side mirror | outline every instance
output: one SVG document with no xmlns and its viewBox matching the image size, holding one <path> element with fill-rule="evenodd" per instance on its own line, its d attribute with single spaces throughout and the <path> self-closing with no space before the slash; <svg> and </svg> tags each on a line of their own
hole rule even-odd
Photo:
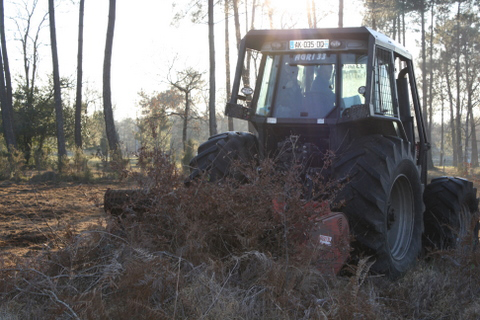
<svg viewBox="0 0 480 320">
<path fill-rule="evenodd" d="M 244 95 L 249 96 L 247 95 L 252 95 L 254 91 L 252 88 L 248 87 L 245 87 L 241 89 L 241 91 Z"/>
<path fill-rule="evenodd" d="M 366 91 L 366 87 L 364 86 L 360 86 L 358 89 L 358 93 L 362 95 L 363 96 L 365 95 Z"/>
</svg>

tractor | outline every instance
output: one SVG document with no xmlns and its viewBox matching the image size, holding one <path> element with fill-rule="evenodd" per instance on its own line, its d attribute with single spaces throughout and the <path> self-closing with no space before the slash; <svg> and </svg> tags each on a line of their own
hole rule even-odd
<svg viewBox="0 0 480 320">
<path fill-rule="evenodd" d="M 237 177 L 232 167 L 234 161 L 247 161 L 273 156 L 286 162 L 282 170 L 287 170 L 292 160 L 302 165 L 304 183 L 307 187 L 312 177 L 322 174 L 346 183 L 338 194 L 336 204 L 321 222 L 322 226 L 316 234 L 319 242 L 329 245 L 345 235 L 345 229 L 354 239 L 352 246 L 354 250 L 375 257 L 371 271 L 397 278 L 413 266 L 425 247 L 441 249 L 458 247 L 472 229 L 478 242 L 478 199 L 472 182 L 456 177 L 442 177 L 429 180 L 427 173 L 427 154 L 429 147 L 417 89 L 411 52 L 385 35 L 366 27 L 348 28 L 279 30 L 252 30 L 241 40 L 231 96 L 224 112 L 228 116 L 248 121 L 248 132 L 225 132 L 213 136 L 199 146 L 197 154 L 190 163 L 191 171 L 186 183 L 206 174 L 211 182 Z M 117 208 L 122 192 L 112 190 L 105 195 L 105 207 L 108 212 Z M 312 188 L 305 187 L 305 200 L 322 201 Z M 328 172 L 324 172 L 324 155 L 333 151 L 334 159 Z M 345 256 L 338 252 L 340 262 L 345 262 Z"/>
</svg>

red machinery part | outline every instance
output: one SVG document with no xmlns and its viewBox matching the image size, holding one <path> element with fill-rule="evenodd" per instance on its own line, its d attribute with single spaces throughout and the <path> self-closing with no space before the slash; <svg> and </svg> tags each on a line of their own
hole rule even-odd
<svg viewBox="0 0 480 320">
<path fill-rule="evenodd" d="M 350 233 L 347 216 L 340 212 L 331 212 L 316 219 L 314 228 L 310 235 L 310 245 L 312 245 L 314 250 L 320 251 L 319 255 L 320 259 L 315 262 L 319 270 L 327 274 L 329 273 L 338 274 L 346 262 L 350 253 Z"/>
<path fill-rule="evenodd" d="M 310 201 L 305 204 L 304 208 L 312 211 L 312 215 L 309 219 L 313 225 L 308 229 L 310 230 L 306 236 L 306 240 L 305 245 L 309 247 L 315 254 L 311 255 L 319 259 L 313 262 L 321 272 L 327 274 L 338 274 L 346 262 L 349 257 L 350 251 L 350 231 L 347 216 L 341 212 L 330 212 L 330 205 L 328 201 L 316 202 L 318 201 Z M 275 212 L 282 215 L 285 211 L 285 203 L 281 201 L 273 200 L 273 207 Z"/>
</svg>

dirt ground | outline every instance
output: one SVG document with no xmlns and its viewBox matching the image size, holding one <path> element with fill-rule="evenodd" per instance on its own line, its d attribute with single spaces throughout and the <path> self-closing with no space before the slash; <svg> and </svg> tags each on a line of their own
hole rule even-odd
<svg viewBox="0 0 480 320">
<path fill-rule="evenodd" d="M 0 258 L 3 262 L 14 261 L 16 257 L 24 257 L 33 255 L 45 249 L 50 248 L 62 247 L 62 240 L 68 233 L 75 234 L 95 225 L 105 225 L 105 215 L 103 208 L 103 196 L 107 188 L 123 188 L 117 184 L 101 184 L 55 183 L 48 184 L 14 183 L 7 181 L 0 181 Z"/>
</svg>

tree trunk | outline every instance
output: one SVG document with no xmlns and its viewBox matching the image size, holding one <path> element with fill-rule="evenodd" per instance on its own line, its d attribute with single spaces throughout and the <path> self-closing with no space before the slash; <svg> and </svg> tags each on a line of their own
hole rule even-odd
<svg viewBox="0 0 480 320">
<path fill-rule="evenodd" d="M 428 125 L 429 141 L 431 141 L 431 137 L 433 117 L 433 82 L 434 84 L 433 77 L 433 48 L 434 42 L 433 44 L 434 32 L 434 4 L 432 4 L 431 11 L 431 23 L 430 27 L 429 50 L 429 76 L 428 91 L 429 89 L 428 96 L 428 114 L 429 118 Z"/>
<path fill-rule="evenodd" d="M 309 28 L 317 28 L 317 21 L 316 10 L 315 1 L 313 0 L 306 0 L 306 4 L 307 18 Z M 342 10 L 342 27 L 343 25 L 343 0 L 338 0 L 342 3 L 339 3 L 339 26 L 340 24 L 340 10 Z M 340 6 L 342 6 L 342 9 L 340 9 Z"/>
<path fill-rule="evenodd" d="M 267 14 L 269 22 L 269 25 L 270 29 L 274 29 L 273 22 L 273 10 L 271 4 L 271 0 L 265 0 L 264 3 L 264 4 L 267 8 Z M 236 1 L 238 0 L 234 0 Z"/>
<path fill-rule="evenodd" d="M 440 161 L 439 165 L 441 166 L 444 165 L 445 160 L 444 157 L 445 153 L 444 142 L 444 104 L 445 98 L 444 100 L 444 95 L 441 95 L 441 146 Z"/>
<path fill-rule="evenodd" d="M 39 60 L 40 32 L 43 28 L 43 25 L 47 18 L 48 12 L 44 15 L 38 24 L 35 33 L 32 35 L 33 18 L 35 14 L 36 6 L 38 2 L 34 2 L 31 10 L 26 9 L 26 16 L 25 21 L 27 25 L 23 31 L 18 27 L 18 31 L 21 35 L 20 40 L 22 48 L 24 75 L 24 83 L 22 87 L 25 94 L 26 108 L 33 111 L 34 96 L 36 88 L 35 86 L 37 73 L 38 61 Z M 30 55 L 29 50 L 33 51 Z M 27 152 L 26 157 L 27 159 Z"/>
<path fill-rule="evenodd" d="M 376 4 L 375 0 L 372 0 L 371 4 L 372 6 L 372 27 L 375 31 L 376 29 Z"/>
<path fill-rule="evenodd" d="M 392 36 L 393 40 L 396 40 L 397 28 L 397 22 L 398 18 L 396 15 L 393 19 L 392 24 Z"/>
<path fill-rule="evenodd" d="M 434 23 L 434 3 L 432 3 L 431 10 L 431 23 L 430 28 L 431 34 L 430 32 L 429 47 L 430 45 L 429 52 L 429 82 L 428 105 L 428 128 L 427 135 L 428 141 L 432 141 L 433 112 L 433 82 L 434 84 L 433 77 L 433 45 Z M 432 170 L 434 166 L 433 162 L 432 149 L 430 148 L 427 153 L 427 167 Z"/>
<path fill-rule="evenodd" d="M 313 28 L 317 29 L 317 20 L 316 9 L 315 2 L 316 1 L 312 0 L 311 4 L 312 12 L 312 16 Z"/>
<path fill-rule="evenodd" d="M 184 153 L 187 150 L 188 132 L 187 132 L 190 114 L 192 91 L 200 89 L 203 85 L 203 81 L 201 79 L 202 74 L 190 68 L 186 70 L 177 73 L 177 78 L 181 78 L 175 81 L 171 79 L 170 72 L 167 76 L 167 79 L 171 86 L 184 94 L 185 100 L 185 108 L 182 113 L 179 112 L 175 114 L 179 116 L 183 119 L 182 144 Z"/>
<path fill-rule="evenodd" d="M 104 114 L 106 127 L 106 131 L 109 147 L 113 151 L 119 155 L 121 155 L 117 136 L 115 128 L 112 105 L 111 92 L 111 63 L 115 23 L 116 5 L 116 0 L 109 0 L 109 13 L 106 40 L 105 53 L 103 71 L 103 92 Z"/>
<path fill-rule="evenodd" d="M 59 163 L 60 167 L 62 162 L 62 157 L 67 154 L 66 149 L 65 142 L 64 125 L 62 104 L 61 93 L 60 81 L 59 66 L 57 49 L 56 36 L 55 17 L 54 4 L 54 0 L 49 0 L 49 11 L 50 33 L 52 56 L 53 71 L 54 93 L 54 98 L 56 118 L 57 140 Z"/>
<path fill-rule="evenodd" d="M 8 103 L 13 107 L 13 92 L 12 88 L 11 75 L 9 65 L 9 61 L 7 52 L 6 39 L 5 27 L 4 20 L 4 1 L 0 0 L 0 27 L 1 47 L 3 58 L 3 65 L 5 77 L 5 81 L 7 94 Z"/>
<path fill-rule="evenodd" d="M 84 4 L 85 0 L 80 0 L 79 9 L 79 15 L 78 38 L 77 66 L 77 78 L 76 93 L 75 116 L 75 144 L 77 148 L 82 148 L 82 139 L 81 130 L 82 132 L 81 124 L 82 102 L 82 89 L 83 67 L 83 40 L 84 18 Z"/>
<path fill-rule="evenodd" d="M 344 0 L 339 0 L 339 17 L 338 26 L 339 28 L 343 28 L 343 22 Z"/>
<path fill-rule="evenodd" d="M 476 124 L 473 115 L 473 111 L 471 114 L 471 147 L 471 163 L 473 168 L 477 168 L 479 165 L 478 149 L 476 135 Z"/>
<path fill-rule="evenodd" d="M 461 80 L 460 67 L 460 56 L 461 52 L 460 43 L 460 18 L 461 2 L 459 2 L 458 5 L 456 29 L 457 29 L 456 42 L 456 54 L 455 71 L 456 93 L 456 117 L 455 121 L 456 127 L 456 140 L 457 158 L 459 162 L 458 165 L 461 165 L 461 161 L 463 160 L 462 139 L 461 130 L 461 111 L 462 107 L 461 98 L 461 89 L 460 84 Z"/>
<path fill-rule="evenodd" d="M 245 30 L 246 28 L 245 32 L 248 33 L 249 29 L 248 14 L 247 15 L 248 9 L 248 0 L 244 0 L 245 8 Z M 254 5 L 251 6 L 254 7 Z"/>
<path fill-rule="evenodd" d="M 476 82 L 475 78 L 477 75 L 477 69 L 475 65 L 471 65 L 474 59 L 469 55 L 468 48 L 465 48 L 464 52 L 465 56 L 464 62 L 465 66 L 465 78 L 467 101 L 467 115 L 471 118 L 466 122 L 470 124 L 471 128 L 469 137 L 468 130 L 468 126 L 466 126 L 466 138 L 471 137 L 471 154 L 470 163 L 472 167 L 478 167 L 478 151 L 476 137 L 476 126 L 473 112 L 474 104 L 474 96 L 475 92 L 474 86 Z M 468 139 L 466 139 L 465 149 L 465 153 L 467 153 Z"/>
<path fill-rule="evenodd" d="M 463 145 L 464 146 L 463 153 L 463 157 L 464 155 L 463 162 L 465 166 L 469 161 L 468 160 L 468 153 L 469 137 L 470 139 L 469 132 L 469 128 L 471 113 L 471 107 L 470 109 L 467 105 L 467 114 L 465 118 L 465 124 L 464 128 L 465 132 L 465 141 Z"/>
<path fill-rule="evenodd" d="M 184 91 L 185 97 L 185 107 L 183 119 L 182 139 L 183 152 L 185 153 L 187 149 L 187 133 L 189 117 L 190 109 L 190 102 L 189 91 Z"/>
<path fill-rule="evenodd" d="M 0 0 L 0 33 L 1 41 L 0 64 L 1 68 L 0 77 L 0 96 L 2 115 L 2 120 L 6 145 L 10 153 L 13 149 L 17 147 L 16 139 L 13 126 L 13 108 L 12 89 L 6 43 L 4 20 L 4 1 Z"/>
<path fill-rule="evenodd" d="M 402 31 L 402 26 L 401 17 L 402 13 L 398 15 L 397 20 L 397 28 L 398 42 L 401 43 L 401 38 L 402 40 L 401 36 L 402 34 L 401 29 Z"/>
<path fill-rule="evenodd" d="M 308 24 L 309 28 L 313 28 L 312 15 L 310 3 L 310 0 L 306 0 L 306 6 L 307 16 Z"/>
<path fill-rule="evenodd" d="M 451 137 L 452 148 L 453 154 L 452 156 L 453 166 L 457 166 L 459 161 L 458 156 L 456 145 L 456 132 L 457 130 L 455 125 L 454 102 L 451 86 L 450 82 L 449 67 L 447 60 L 446 59 L 444 71 L 447 88 L 448 95 L 449 101 L 450 119 Z"/>
<path fill-rule="evenodd" d="M 475 99 L 475 94 L 479 87 L 478 83 L 476 80 L 478 69 L 474 59 L 469 52 L 468 48 L 465 48 L 465 80 L 467 88 L 467 104 L 469 112 L 471 117 L 470 121 L 471 125 L 471 164 L 473 168 L 479 167 L 478 149 L 477 145 L 476 132 L 476 124 L 474 115 Z"/>
<path fill-rule="evenodd" d="M 210 64 L 209 85 L 209 130 L 211 136 L 217 134 L 216 119 L 215 96 L 216 87 L 215 76 L 215 56 L 214 33 L 214 5 L 213 0 L 208 0 L 208 12 L 209 46 L 209 58 Z"/>
<path fill-rule="evenodd" d="M 3 60 L 0 51 L 0 64 L 2 68 L 2 72 L 0 72 L 0 99 L 2 115 L 2 120 L 5 142 L 9 151 L 9 152 L 13 152 L 12 148 L 16 148 L 16 142 L 13 127 L 13 108 L 8 104 L 7 91 L 5 85 L 5 81 L 3 68 L 4 68 L 3 64 Z"/>
<path fill-rule="evenodd" d="M 422 81 L 422 102 L 424 122 L 425 122 L 427 131 L 427 137 L 429 134 L 429 128 L 427 108 L 427 86 L 426 55 L 426 42 L 425 19 L 425 8 L 422 4 L 421 13 L 421 59 Z"/>
<path fill-rule="evenodd" d="M 238 51 L 240 47 L 241 37 L 240 26 L 239 17 L 238 4 L 238 0 L 233 0 L 234 19 L 235 29 L 236 41 L 237 45 L 237 49 Z"/>
<path fill-rule="evenodd" d="M 224 10 L 225 16 L 225 56 L 226 78 L 226 101 L 228 102 L 230 98 L 231 94 L 231 85 L 230 62 L 229 33 L 229 0 L 225 0 L 225 6 Z M 234 127 L 233 118 L 228 115 L 228 131 L 233 131 Z"/>
</svg>

